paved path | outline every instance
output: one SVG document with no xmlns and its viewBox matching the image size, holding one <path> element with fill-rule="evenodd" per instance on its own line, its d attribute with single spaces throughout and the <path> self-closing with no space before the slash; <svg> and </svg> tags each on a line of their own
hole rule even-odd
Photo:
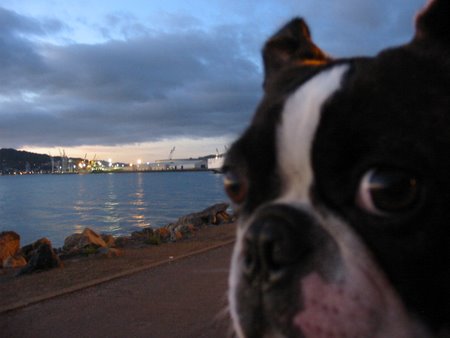
<svg viewBox="0 0 450 338">
<path fill-rule="evenodd" d="M 48 338 L 57 337 L 92 337 L 139 337 L 214 338 L 227 337 L 229 332 L 229 320 L 225 310 L 227 281 L 232 244 L 199 255 L 193 256 L 93 287 L 0 315 L 0 336 L 7 338 L 44 337 Z"/>
</svg>

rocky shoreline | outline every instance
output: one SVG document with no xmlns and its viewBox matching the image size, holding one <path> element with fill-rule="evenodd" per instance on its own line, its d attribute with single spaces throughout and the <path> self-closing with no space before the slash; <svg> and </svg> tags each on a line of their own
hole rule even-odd
<svg viewBox="0 0 450 338">
<path fill-rule="evenodd" d="M 124 249 L 131 248 L 141 248 L 179 241 L 192 237 L 198 230 L 202 228 L 232 223 L 234 219 L 227 211 L 229 206 L 226 202 L 210 206 L 202 211 L 182 216 L 175 222 L 160 228 L 149 227 L 132 233 L 126 236 L 116 237 L 104 234 L 98 234 L 89 228 L 85 228 L 82 233 L 72 234 L 65 239 L 63 247 L 59 248 L 53 248 L 51 242 L 46 238 L 42 238 L 31 244 L 20 247 L 20 235 L 12 231 L 5 231 L 0 233 L 0 272 L 14 270 L 16 276 L 27 275 L 56 268 L 63 268 L 66 261 L 88 257 L 116 257 L 121 256 Z"/>
</svg>

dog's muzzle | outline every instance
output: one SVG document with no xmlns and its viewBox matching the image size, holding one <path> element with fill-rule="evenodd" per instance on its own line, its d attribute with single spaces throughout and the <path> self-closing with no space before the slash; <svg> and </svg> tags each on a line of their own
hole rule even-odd
<svg viewBox="0 0 450 338">
<path fill-rule="evenodd" d="M 249 226 L 244 237 L 244 248 L 243 253 L 244 257 L 243 272 L 248 283 L 265 291 L 275 287 L 287 277 L 291 277 L 293 270 L 298 270 L 297 266 L 307 267 L 313 256 L 316 246 L 321 245 L 318 234 L 317 227 L 311 217 L 288 206 L 281 205 L 271 207 L 262 211 Z"/>
<path fill-rule="evenodd" d="M 238 315 L 246 337 L 262 337 L 271 332 L 281 333 L 286 336 L 296 336 L 298 333 L 292 324 L 292 318 L 299 309 L 299 288 L 298 281 L 313 270 L 324 270 L 317 263 L 323 264 L 330 255 L 322 255 L 323 251 L 330 246 L 331 241 L 330 237 L 307 212 L 298 209 L 287 205 L 272 205 L 260 210 L 255 216 L 246 229 L 241 240 L 242 246 L 238 259 L 241 273 L 237 287 L 236 294 Z"/>
<path fill-rule="evenodd" d="M 347 226 L 336 218 L 310 214 L 307 210 L 300 207 L 281 204 L 275 204 L 259 209 L 255 216 L 241 224 L 233 257 L 230 279 L 230 308 L 238 336 L 250 338 L 255 337 L 406 337 L 427 337 L 422 325 L 409 315 L 398 296 L 361 241 Z"/>
</svg>

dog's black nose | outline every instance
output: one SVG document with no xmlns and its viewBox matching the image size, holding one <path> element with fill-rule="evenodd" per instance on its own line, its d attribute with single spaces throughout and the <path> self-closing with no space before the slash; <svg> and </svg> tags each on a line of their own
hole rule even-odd
<svg viewBox="0 0 450 338">
<path fill-rule="evenodd" d="M 313 231 L 314 223 L 313 219 L 306 214 L 288 206 L 279 205 L 281 206 L 273 206 L 260 212 L 253 223 L 249 227 L 246 233 L 244 241 L 244 273 L 248 280 L 252 282 L 260 283 L 264 285 L 270 285 L 282 279 L 292 266 L 297 266 L 299 262 L 302 263 L 307 262 L 314 249 L 314 240 L 311 235 Z"/>
</svg>

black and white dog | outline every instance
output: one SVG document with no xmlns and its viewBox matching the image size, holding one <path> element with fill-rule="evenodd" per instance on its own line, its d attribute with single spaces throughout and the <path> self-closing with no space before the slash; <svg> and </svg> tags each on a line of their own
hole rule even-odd
<svg viewBox="0 0 450 338">
<path fill-rule="evenodd" d="M 229 306 L 236 335 L 240 337 L 334 337 L 349 338 L 450 337 L 450 13 L 450 0 L 434 0 L 417 16 L 415 36 L 409 44 L 386 50 L 372 58 L 332 59 L 321 51 L 311 40 L 308 28 L 302 19 L 294 19 L 268 41 L 263 52 L 265 69 L 264 96 L 250 126 L 229 151 L 224 165 L 225 188 L 239 215 L 237 240 L 234 251 L 229 282 Z"/>
</svg>

